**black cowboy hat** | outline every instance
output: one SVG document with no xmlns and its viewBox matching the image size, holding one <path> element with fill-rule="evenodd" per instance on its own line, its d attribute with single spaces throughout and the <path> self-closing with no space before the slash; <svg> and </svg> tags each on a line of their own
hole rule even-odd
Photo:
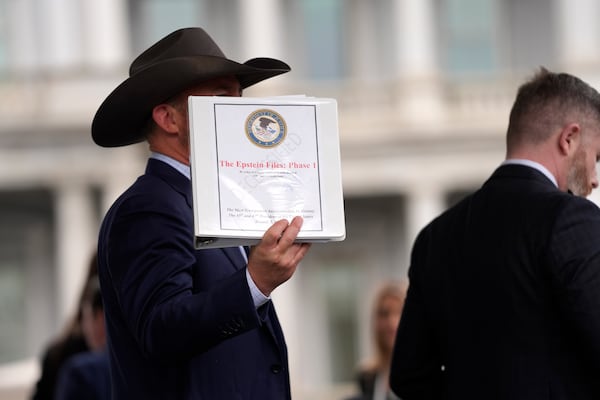
<svg viewBox="0 0 600 400">
<path fill-rule="evenodd" d="M 228 59 L 212 39 L 203 29 L 195 27 L 179 29 L 160 40 L 137 57 L 130 66 L 129 77 L 123 82 L 106 98 L 97 111 L 92 123 L 92 137 L 95 143 L 104 147 L 114 147 L 132 144 L 144 140 L 143 127 L 150 117 L 152 108 L 193 85 L 212 78 L 229 75 L 233 75 L 237 77 L 243 89 L 261 81 L 289 71 L 290 67 L 284 62 L 270 58 L 254 58 L 242 64 Z"/>
</svg>

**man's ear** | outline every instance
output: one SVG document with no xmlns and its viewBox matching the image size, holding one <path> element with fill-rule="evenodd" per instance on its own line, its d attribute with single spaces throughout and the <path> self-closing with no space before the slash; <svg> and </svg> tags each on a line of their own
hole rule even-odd
<svg viewBox="0 0 600 400">
<path fill-rule="evenodd" d="M 571 154 L 575 152 L 580 143 L 581 139 L 581 129 L 579 123 L 571 123 L 564 126 L 559 135 L 559 149 L 561 153 L 566 156 Z"/>
<path fill-rule="evenodd" d="M 153 108 L 152 113 L 152 117 L 155 122 L 160 128 L 169 133 L 178 133 L 178 128 L 175 116 L 175 108 L 168 104 L 159 104 Z"/>
</svg>

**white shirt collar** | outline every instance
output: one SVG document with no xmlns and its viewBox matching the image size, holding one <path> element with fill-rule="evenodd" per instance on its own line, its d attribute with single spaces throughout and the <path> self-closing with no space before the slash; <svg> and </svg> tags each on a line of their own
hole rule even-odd
<svg viewBox="0 0 600 400">
<path fill-rule="evenodd" d="M 188 178 L 188 179 L 192 179 L 191 178 L 190 166 L 182 163 L 166 155 L 159 153 L 155 152 L 151 152 L 150 158 L 156 159 L 162 161 L 166 163 Z"/>
<path fill-rule="evenodd" d="M 507 159 L 500 165 L 522 165 L 530 167 L 535 169 L 542 173 L 558 188 L 558 185 L 556 179 L 550 171 L 545 167 L 541 164 L 531 160 L 523 159 Z"/>
</svg>

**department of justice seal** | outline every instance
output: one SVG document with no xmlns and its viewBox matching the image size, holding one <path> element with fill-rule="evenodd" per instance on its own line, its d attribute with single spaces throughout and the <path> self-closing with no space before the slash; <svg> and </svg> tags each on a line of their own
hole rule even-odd
<svg viewBox="0 0 600 400">
<path fill-rule="evenodd" d="M 269 148 L 274 147 L 282 143 L 286 136 L 287 127 L 284 119 L 275 111 L 267 109 L 261 109 L 253 112 L 247 117 L 245 125 L 246 134 L 251 142 L 260 147 L 264 147 Z"/>
</svg>

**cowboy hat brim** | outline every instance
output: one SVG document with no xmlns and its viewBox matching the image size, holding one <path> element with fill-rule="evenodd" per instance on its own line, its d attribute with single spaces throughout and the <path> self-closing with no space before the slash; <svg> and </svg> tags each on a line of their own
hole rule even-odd
<svg viewBox="0 0 600 400">
<path fill-rule="evenodd" d="M 270 58 L 257 58 L 249 60 L 242 64 L 222 57 L 214 56 L 196 56 L 171 58 L 155 64 L 138 72 L 121 83 L 117 88 L 113 90 L 100 106 L 93 120 L 91 129 L 94 142 L 102 147 L 116 147 L 137 143 L 144 140 L 144 126 L 150 117 L 153 108 L 191 86 L 213 78 L 230 75 L 237 76 L 242 90 L 261 81 L 290 71 L 290 67 L 282 61 Z"/>
</svg>

